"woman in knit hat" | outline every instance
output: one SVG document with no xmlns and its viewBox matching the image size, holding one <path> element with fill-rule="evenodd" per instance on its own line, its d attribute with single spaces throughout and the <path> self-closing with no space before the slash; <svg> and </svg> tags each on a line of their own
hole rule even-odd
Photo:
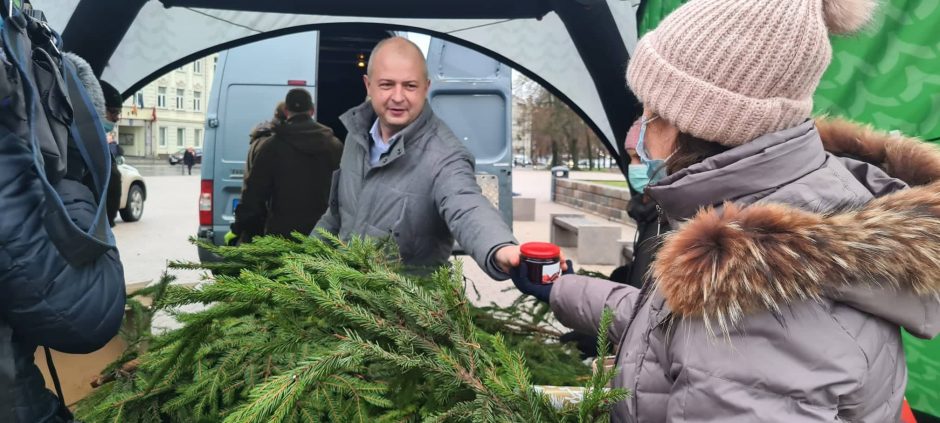
<svg viewBox="0 0 940 423">
<path fill-rule="evenodd" d="M 639 41 L 627 75 L 628 84 L 645 106 L 637 152 L 650 168 L 651 182 L 645 192 L 660 206 L 662 223 L 675 230 L 665 235 L 643 289 L 577 275 L 563 275 L 549 290 L 514 276 L 518 289 L 549 302 L 559 321 L 581 332 L 596 332 L 603 308 L 610 308 L 617 314 L 608 336 L 618 342 L 616 386 L 632 390 L 632 396 L 614 407 L 615 422 L 898 422 L 907 375 L 899 328 L 928 339 L 940 331 L 940 151 L 918 140 L 885 134 L 849 122 L 811 119 L 812 95 L 832 56 L 828 35 L 856 32 L 867 22 L 876 5 L 871 0 L 691 0 Z"/>
</svg>

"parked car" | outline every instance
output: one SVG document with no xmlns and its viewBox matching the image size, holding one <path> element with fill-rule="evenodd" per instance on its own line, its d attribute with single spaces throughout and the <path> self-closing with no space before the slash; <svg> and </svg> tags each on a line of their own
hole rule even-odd
<svg viewBox="0 0 940 423">
<path fill-rule="evenodd" d="M 183 148 L 174 153 L 168 156 L 168 161 L 170 165 L 174 165 L 182 163 L 184 154 L 187 149 Z M 202 148 L 195 148 L 196 163 L 201 165 L 202 161 Z"/>
<path fill-rule="evenodd" d="M 137 169 L 130 165 L 125 163 L 124 157 L 118 157 L 117 162 L 121 177 L 122 192 L 119 211 L 121 217 L 124 222 L 134 222 L 141 219 L 144 209 L 144 204 L 146 200 L 146 185 L 143 177 Z"/>
</svg>

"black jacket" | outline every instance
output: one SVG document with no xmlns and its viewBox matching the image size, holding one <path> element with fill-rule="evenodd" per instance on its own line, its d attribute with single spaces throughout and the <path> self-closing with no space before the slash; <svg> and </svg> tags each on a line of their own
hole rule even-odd
<svg viewBox="0 0 940 423">
<path fill-rule="evenodd" d="M 644 195 L 634 195 L 628 205 L 628 215 L 636 221 L 637 225 L 636 238 L 634 244 L 633 261 L 627 283 L 635 287 L 642 287 L 646 275 L 653 260 L 658 244 L 658 233 L 665 233 L 669 229 L 658 223 L 659 218 L 655 203 Z"/>
<path fill-rule="evenodd" d="M 287 237 L 294 231 L 309 234 L 327 207 L 330 191 L 332 173 L 338 168 L 343 147 L 330 128 L 316 122 L 309 115 L 295 115 L 286 122 L 275 127 L 273 136 L 259 147 L 250 172 L 245 180 L 243 196 L 236 211 L 236 221 L 232 228 L 242 242 L 250 241 L 255 235 L 278 235 Z"/>
<path fill-rule="evenodd" d="M 191 166 L 195 165 L 196 160 L 195 159 L 195 154 L 188 150 L 186 152 L 185 150 L 183 157 L 183 161 L 184 165 Z"/>
</svg>

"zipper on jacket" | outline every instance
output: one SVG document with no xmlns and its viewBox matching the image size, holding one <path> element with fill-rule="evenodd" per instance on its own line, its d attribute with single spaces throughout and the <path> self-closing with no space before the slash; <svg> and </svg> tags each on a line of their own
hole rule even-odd
<svg viewBox="0 0 940 423">
<path fill-rule="evenodd" d="M 655 206 L 657 214 L 657 225 L 656 236 L 658 237 L 662 235 L 662 229 L 663 223 L 668 221 L 666 216 L 660 205 L 657 202 Z"/>
</svg>

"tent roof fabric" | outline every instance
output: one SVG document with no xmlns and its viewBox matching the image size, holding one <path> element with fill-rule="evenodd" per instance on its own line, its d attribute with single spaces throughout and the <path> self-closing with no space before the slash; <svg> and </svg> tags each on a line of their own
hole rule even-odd
<svg viewBox="0 0 940 423">
<path fill-rule="evenodd" d="M 455 41 L 493 56 L 535 79 L 565 101 L 593 127 L 612 153 L 616 153 L 637 108 L 636 100 L 626 87 L 623 77 L 629 55 L 636 43 L 635 13 L 639 0 L 426 0 L 348 0 L 344 1 L 256 0 L 160 0 L 33 0 L 34 5 L 45 12 L 52 27 L 62 33 L 66 49 L 84 56 L 103 78 L 125 93 L 132 92 L 174 67 L 210 53 L 254 40 L 282 34 L 316 29 L 325 25 L 358 24 L 384 25 L 392 29 L 417 31 Z"/>
</svg>

